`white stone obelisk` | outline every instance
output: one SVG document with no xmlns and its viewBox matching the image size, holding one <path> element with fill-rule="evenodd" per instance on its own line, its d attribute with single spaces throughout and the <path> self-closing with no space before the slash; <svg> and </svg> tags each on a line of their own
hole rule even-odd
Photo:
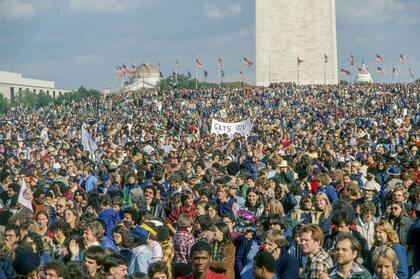
<svg viewBox="0 0 420 279">
<path fill-rule="evenodd" d="M 335 0 L 256 0 L 256 85 L 267 86 L 271 82 L 297 82 L 297 61 L 296 52 L 303 61 L 299 66 L 299 84 L 338 84 L 337 60 Z M 328 59 L 324 58 L 326 54 Z"/>
</svg>

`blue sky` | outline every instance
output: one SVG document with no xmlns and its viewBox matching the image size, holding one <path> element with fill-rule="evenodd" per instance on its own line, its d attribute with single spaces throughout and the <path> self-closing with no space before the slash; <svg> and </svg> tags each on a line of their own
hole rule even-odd
<svg viewBox="0 0 420 279">
<path fill-rule="evenodd" d="M 255 0 L 245 0 L 51 0 L 0 0 L 0 70 L 21 72 L 25 77 L 54 80 L 59 88 L 77 88 L 81 85 L 101 90 L 105 87 L 115 88 L 115 66 L 160 62 L 165 76 L 173 72 L 176 59 L 181 63 L 180 73 L 190 71 L 194 75 L 194 62 L 196 57 L 200 58 L 209 74 L 209 81 L 217 81 L 217 59 L 221 56 L 225 64 L 226 80 L 238 80 L 242 65 L 242 57 L 249 57 L 253 62 L 255 58 Z M 375 79 L 375 56 L 378 51 L 385 58 L 384 67 L 388 75 L 377 80 L 387 82 L 392 80 L 392 65 L 399 65 L 399 52 L 407 56 L 416 78 L 420 78 L 420 0 L 336 0 L 338 63 L 338 68 L 349 67 L 349 54 L 353 54 L 359 64 L 363 58 Z M 408 81 L 408 64 L 402 66 L 401 81 Z M 246 71 L 251 80 L 255 66 Z"/>
</svg>

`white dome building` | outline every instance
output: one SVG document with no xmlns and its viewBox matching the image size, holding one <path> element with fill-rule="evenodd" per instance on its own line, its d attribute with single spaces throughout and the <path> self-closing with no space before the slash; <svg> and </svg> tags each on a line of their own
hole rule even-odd
<svg viewBox="0 0 420 279">
<path fill-rule="evenodd" d="M 361 67 L 356 76 L 355 83 L 373 83 L 373 80 L 370 74 L 366 68 L 366 66 L 364 62 L 363 61 Z"/>
</svg>

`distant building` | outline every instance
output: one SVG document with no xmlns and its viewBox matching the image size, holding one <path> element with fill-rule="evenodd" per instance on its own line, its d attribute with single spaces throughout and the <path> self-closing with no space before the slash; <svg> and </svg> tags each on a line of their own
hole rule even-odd
<svg viewBox="0 0 420 279">
<path fill-rule="evenodd" d="M 123 85 L 123 91 L 133 91 L 146 88 L 155 88 L 159 83 L 161 79 L 161 74 L 159 65 L 147 64 L 143 64 L 135 68 L 137 69 L 132 73 L 131 77 L 128 82 Z"/>
<path fill-rule="evenodd" d="M 361 67 L 356 76 L 355 83 L 373 83 L 373 80 L 370 74 L 366 68 L 366 67 L 365 63 L 362 63 Z"/>
<path fill-rule="evenodd" d="M 0 71 L 0 93 L 6 98 L 13 102 L 17 96 L 22 96 L 25 92 L 29 92 L 38 93 L 43 92 L 49 95 L 54 98 L 57 98 L 63 94 L 70 92 L 72 90 L 56 89 L 54 81 L 50 81 L 34 79 L 22 77 L 22 73 L 17 73 L 2 71 Z"/>
<path fill-rule="evenodd" d="M 266 86 L 274 82 L 295 82 L 301 84 L 338 84 L 337 64 L 335 0 L 256 0 L 256 86 Z"/>
</svg>

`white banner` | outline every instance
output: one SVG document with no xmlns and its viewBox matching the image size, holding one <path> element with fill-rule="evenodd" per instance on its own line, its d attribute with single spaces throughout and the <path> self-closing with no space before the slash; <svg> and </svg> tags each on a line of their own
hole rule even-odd
<svg viewBox="0 0 420 279">
<path fill-rule="evenodd" d="M 49 140 L 48 132 L 48 128 L 46 127 L 44 127 L 41 132 L 40 135 L 41 140 L 45 143 L 47 143 Z"/>
<path fill-rule="evenodd" d="M 250 118 L 247 119 L 240 122 L 228 123 L 227 123 L 212 119 L 211 132 L 213 134 L 227 134 L 231 137 L 236 133 L 238 133 L 242 135 L 249 135 L 252 130 L 250 119 Z"/>
<path fill-rule="evenodd" d="M 91 138 L 87 130 L 82 126 L 82 144 L 84 148 L 84 150 L 89 152 L 92 160 L 95 161 L 95 154 L 94 154 L 97 149 L 98 148 L 96 144 Z"/>
<path fill-rule="evenodd" d="M 21 187 L 19 192 L 18 201 L 21 205 L 29 209 L 33 212 L 32 202 L 32 194 L 31 190 L 27 185 L 25 179 L 21 179 Z"/>
</svg>

